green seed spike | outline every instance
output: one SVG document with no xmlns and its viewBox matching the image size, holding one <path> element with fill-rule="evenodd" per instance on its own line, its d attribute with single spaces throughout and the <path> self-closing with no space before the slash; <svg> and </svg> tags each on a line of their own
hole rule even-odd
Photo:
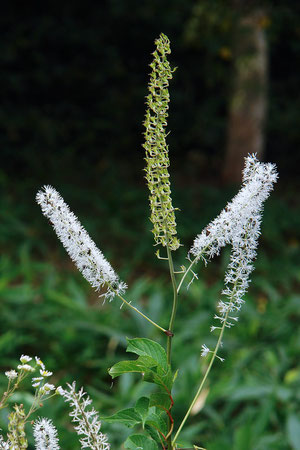
<svg viewBox="0 0 300 450">
<path fill-rule="evenodd" d="M 25 432 L 26 415 L 22 404 L 20 405 L 15 405 L 14 410 L 9 416 L 8 421 L 9 419 L 8 430 L 8 437 L 10 444 L 10 449 L 18 449 L 20 450 L 28 448 L 28 444 Z"/>
<path fill-rule="evenodd" d="M 148 87 L 149 93 L 146 98 L 147 109 L 144 123 L 145 129 L 145 142 L 143 145 L 146 151 L 146 178 L 150 192 L 149 198 L 151 211 L 151 215 L 150 219 L 153 224 L 153 232 L 156 245 L 161 244 L 168 247 L 172 250 L 176 250 L 180 245 L 177 236 L 175 216 L 175 209 L 172 205 L 171 193 L 168 169 L 169 165 L 168 146 L 166 142 L 166 138 L 167 134 L 165 128 L 167 124 L 168 111 L 170 98 L 168 88 L 170 80 L 175 69 L 171 69 L 170 65 L 167 59 L 167 55 L 171 53 L 169 39 L 162 33 L 159 38 L 155 41 L 156 49 L 153 54 L 154 58 L 150 66 L 152 70 Z"/>
</svg>

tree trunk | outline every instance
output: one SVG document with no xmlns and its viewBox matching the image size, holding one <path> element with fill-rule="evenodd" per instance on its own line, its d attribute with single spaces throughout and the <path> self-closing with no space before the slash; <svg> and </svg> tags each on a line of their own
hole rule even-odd
<svg viewBox="0 0 300 450">
<path fill-rule="evenodd" d="M 228 131 L 227 146 L 223 174 L 223 178 L 226 183 L 237 183 L 241 181 L 241 176 L 244 165 L 244 157 L 251 153 L 256 153 L 259 159 L 263 157 L 264 143 L 264 124 L 266 113 L 267 64 L 267 46 L 264 28 L 266 17 L 262 10 L 254 9 L 241 14 L 238 24 L 235 38 L 234 61 L 234 71 L 231 102 L 229 109 Z"/>
</svg>

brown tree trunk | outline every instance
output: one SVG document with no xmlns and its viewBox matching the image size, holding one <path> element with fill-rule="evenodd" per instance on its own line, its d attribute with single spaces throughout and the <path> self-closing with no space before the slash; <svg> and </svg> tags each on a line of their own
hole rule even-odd
<svg viewBox="0 0 300 450">
<path fill-rule="evenodd" d="M 250 153 L 256 153 L 259 159 L 263 157 L 264 143 L 264 125 L 266 110 L 267 66 L 267 44 L 263 25 L 266 17 L 262 10 L 254 9 L 241 14 L 237 28 L 235 40 L 234 59 L 234 71 L 231 102 L 229 108 L 228 132 L 227 145 L 223 174 L 223 178 L 226 183 L 237 183 L 241 181 L 241 176 L 244 165 L 244 158 Z"/>
</svg>

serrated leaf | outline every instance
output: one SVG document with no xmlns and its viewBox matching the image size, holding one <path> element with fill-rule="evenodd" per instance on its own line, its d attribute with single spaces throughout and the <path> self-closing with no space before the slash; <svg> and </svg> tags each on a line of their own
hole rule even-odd
<svg viewBox="0 0 300 450">
<path fill-rule="evenodd" d="M 146 338 L 140 338 L 128 339 L 127 337 L 128 346 L 126 351 L 129 352 L 134 353 L 140 356 L 151 356 L 166 372 L 168 369 L 167 356 L 165 350 L 161 345 L 156 342 Z"/>
<path fill-rule="evenodd" d="M 121 361 L 117 363 L 109 369 L 109 373 L 112 377 L 113 378 L 120 376 L 121 374 L 128 373 L 143 373 L 148 369 L 156 366 L 157 362 L 152 358 L 148 356 L 142 356 L 137 359 L 138 360 L 130 361 Z"/>
<path fill-rule="evenodd" d="M 157 450 L 158 448 L 156 442 L 149 438 L 143 435 L 139 434 L 135 434 L 130 436 L 129 436 L 124 444 L 125 449 L 136 450 Z"/>
<path fill-rule="evenodd" d="M 169 395 L 163 392 L 158 392 L 160 393 L 154 393 L 150 395 L 150 401 L 149 405 L 150 407 L 154 406 L 161 409 L 165 410 L 169 410 L 169 409 L 171 405 L 171 400 Z"/>
<path fill-rule="evenodd" d="M 149 409 L 149 398 L 145 397 L 141 397 L 136 403 L 135 408 L 136 411 L 140 416 L 142 420 L 143 426 L 147 417 Z"/>
<path fill-rule="evenodd" d="M 102 418 L 104 420 L 109 423 L 116 423 L 114 422 L 120 423 L 129 427 L 133 427 L 137 424 L 141 423 L 142 419 L 140 415 L 135 409 L 136 408 L 128 408 L 118 412 L 111 416 Z"/>
</svg>

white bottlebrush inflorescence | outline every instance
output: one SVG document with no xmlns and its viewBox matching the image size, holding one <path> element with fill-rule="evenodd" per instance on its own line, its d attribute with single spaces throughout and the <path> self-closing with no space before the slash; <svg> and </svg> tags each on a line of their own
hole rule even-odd
<svg viewBox="0 0 300 450">
<path fill-rule="evenodd" d="M 57 431 L 51 420 L 46 418 L 39 418 L 34 422 L 33 429 L 34 438 L 35 442 L 35 446 L 36 450 L 60 450 L 58 437 L 57 435 Z"/>
<path fill-rule="evenodd" d="M 68 391 L 60 387 L 56 391 L 65 398 L 65 401 L 69 403 L 72 409 L 69 415 L 72 417 L 72 422 L 79 424 L 73 427 L 78 435 L 84 435 L 80 440 L 81 448 L 89 448 L 93 450 L 110 450 L 110 445 L 107 441 L 107 436 L 100 432 L 101 424 L 98 414 L 94 408 L 86 409 L 91 405 L 92 401 L 81 388 L 77 393 L 75 380 L 71 385 L 67 383 Z"/>
<path fill-rule="evenodd" d="M 228 244 L 233 245 L 230 260 L 225 277 L 225 288 L 222 293 L 225 297 L 224 301 L 220 300 L 218 304 L 218 314 L 213 317 L 221 322 L 221 326 L 212 326 L 211 331 L 225 327 L 231 327 L 238 319 L 235 315 L 240 309 L 244 302 L 243 297 L 249 285 L 249 276 L 253 269 L 252 261 L 256 258 L 256 250 L 260 233 L 260 226 L 263 207 L 263 203 L 268 197 L 278 177 L 275 164 L 259 162 L 255 155 L 249 155 L 246 159 L 245 168 L 243 174 L 243 186 L 239 192 L 220 214 L 217 218 L 210 223 L 195 240 L 189 253 L 197 259 L 204 259 L 204 261 L 211 259 L 214 255 L 219 254 L 221 248 Z M 206 356 L 210 350 L 202 351 L 202 356 Z"/>
<path fill-rule="evenodd" d="M 74 262 L 83 275 L 93 288 L 99 290 L 105 287 L 107 292 L 103 296 L 110 300 L 117 294 L 123 293 L 127 286 L 125 283 L 121 282 L 111 266 L 92 240 L 75 215 L 70 211 L 69 207 L 57 191 L 50 186 L 44 186 L 44 190 L 39 191 L 36 197 L 37 202 L 41 206 L 43 214 L 49 219 L 58 237 Z"/>
<path fill-rule="evenodd" d="M 249 155 L 245 160 L 245 167 L 243 173 L 243 186 L 236 196 L 227 205 L 222 211 L 219 216 L 210 223 L 196 238 L 190 251 L 191 254 L 198 258 L 209 259 L 219 254 L 221 248 L 230 243 L 235 244 L 243 234 L 251 218 L 256 219 L 261 218 L 263 203 L 268 197 L 278 176 L 276 170 L 276 165 L 269 163 L 262 163 L 258 161 L 255 155 Z"/>
</svg>

